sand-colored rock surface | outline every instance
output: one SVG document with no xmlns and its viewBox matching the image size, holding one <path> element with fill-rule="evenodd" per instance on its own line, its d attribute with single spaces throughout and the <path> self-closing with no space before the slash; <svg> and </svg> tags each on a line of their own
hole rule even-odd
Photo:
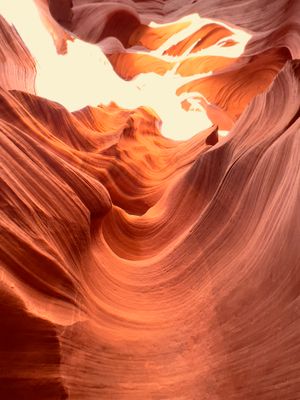
<svg viewBox="0 0 300 400">
<path fill-rule="evenodd" d="M 162 135 L 159 115 L 147 103 L 135 109 L 123 108 L 114 103 L 70 111 L 60 104 L 35 95 L 35 62 L 15 28 L 0 18 L 0 290 L 0 400 L 59 399 L 90 400 L 298 400 L 300 396 L 300 137 L 300 80 L 299 43 L 300 5 L 299 1 L 277 0 L 272 2 L 257 0 L 140 1 L 36 0 L 42 20 L 52 36 L 59 53 L 67 53 L 67 41 L 77 38 L 102 46 L 116 73 L 126 80 L 134 80 L 149 73 L 174 81 L 174 93 L 186 113 L 202 110 L 212 123 L 187 140 L 173 140 Z"/>
</svg>

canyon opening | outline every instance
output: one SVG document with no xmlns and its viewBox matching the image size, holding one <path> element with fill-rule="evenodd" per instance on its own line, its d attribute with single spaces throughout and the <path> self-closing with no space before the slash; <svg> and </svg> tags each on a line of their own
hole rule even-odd
<svg viewBox="0 0 300 400">
<path fill-rule="evenodd" d="M 227 0 L 148 0 L 0 0 L 0 160 L 0 309 L 0 398 L 4 400 L 54 400 L 59 399 L 94 400 L 298 400 L 300 396 L 300 206 L 299 106 L 300 102 L 300 3 L 296 0 Z"/>
</svg>

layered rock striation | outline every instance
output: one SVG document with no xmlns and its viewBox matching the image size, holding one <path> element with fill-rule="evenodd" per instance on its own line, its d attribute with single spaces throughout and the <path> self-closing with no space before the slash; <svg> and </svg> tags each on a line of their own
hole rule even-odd
<svg viewBox="0 0 300 400">
<path fill-rule="evenodd" d="M 212 124 L 187 140 L 166 139 L 160 132 L 161 119 L 147 103 L 136 109 L 121 108 L 115 103 L 70 112 L 58 103 L 36 96 L 34 87 L 35 63 L 15 29 L 0 19 L 0 81 L 1 177 L 0 258 L 1 264 L 0 397 L 4 399 L 66 399 L 89 400 L 107 399 L 238 400 L 298 400 L 300 395 L 300 281 L 299 134 L 300 122 L 299 3 L 295 1 L 185 1 L 120 1 L 37 1 L 44 22 L 54 36 L 60 54 L 67 52 L 66 41 L 77 37 L 103 47 L 117 74 L 126 80 L 133 80 L 142 74 L 151 73 L 176 82 L 175 93 L 187 113 L 193 108 L 204 110 Z M 239 33 L 248 35 L 242 53 L 238 55 Z"/>
</svg>

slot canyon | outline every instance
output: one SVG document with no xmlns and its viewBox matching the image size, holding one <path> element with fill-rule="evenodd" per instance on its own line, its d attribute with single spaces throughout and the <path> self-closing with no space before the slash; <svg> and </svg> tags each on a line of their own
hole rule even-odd
<svg viewBox="0 0 300 400">
<path fill-rule="evenodd" d="M 0 0 L 0 400 L 300 400 L 300 0 Z"/>
</svg>

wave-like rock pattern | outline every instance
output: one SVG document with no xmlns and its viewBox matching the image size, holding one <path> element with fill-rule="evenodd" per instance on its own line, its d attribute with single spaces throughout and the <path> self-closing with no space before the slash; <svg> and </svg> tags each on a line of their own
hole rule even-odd
<svg viewBox="0 0 300 400">
<path fill-rule="evenodd" d="M 79 36 L 91 42 L 105 41 L 110 35 L 118 39 L 106 51 L 116 71 L 126 79 L 132 79 L 149 67 L 153 73 L 164 74 L 168 63 L 176 62 L 176 73 L 188 80 L 177 91 L 198 95 L 212 122 L 212 126 L 188 140 L 176 141 L 161 136 L 159 116 L 146 105 L 135 110 L 122 109 L 113 103 L 107 106 L 87 107 L 71 114 L 63 106 L 32 94 L 35 66 L 17 34 L 9 25 L 1 21 L 1 53 L 13 65 L 0 74 L 1 179 L 0 256 L 1 264 L 0 397 L 4 399 L 95 399 L 274 400 L 297 400 L 300 396 L 300 282 L 299 135 L 300 73 L 298 36 L 299 6 L 296 1 L 251 2 L 187 1 L 183 8 L 178 1 L 117 2 L 49 0 L 51 15 L 69 32 L 62 31 L 63 53 L 68 37 Z M 164 55 L 157 52 L 168 40 L 188 27 L 188 23 L 176 19 L 191 12 L 225 21 L 211 21 L 168 48 Z M 226 58 L 226 50 L 235 45 L 232 24 L 252 31 L 252 37 L 241 56 Z M 224 57 L 200 54 L 220 40 L 224 41 Z M 206 68 L 212 73 L 208 77 L 194 77 Z M 151 18 L 166 25 L 148 26 Z M 225 138 L 218 133 L 223 130 L 230 131 Z M 181 105 L 188 110 L 190 106 L 188 99 Z"/>
<path fill-rule="evenodd" d="M 9 25 L 4 18 L 0 15 L 0 78 L 1 88 L 8 90 L 14 89 L 23 90 L 35 94 L 35 78 L 36 72 L 35 61 L 26 47 L 18 33 L 14 27 Z"/>
</svg>

